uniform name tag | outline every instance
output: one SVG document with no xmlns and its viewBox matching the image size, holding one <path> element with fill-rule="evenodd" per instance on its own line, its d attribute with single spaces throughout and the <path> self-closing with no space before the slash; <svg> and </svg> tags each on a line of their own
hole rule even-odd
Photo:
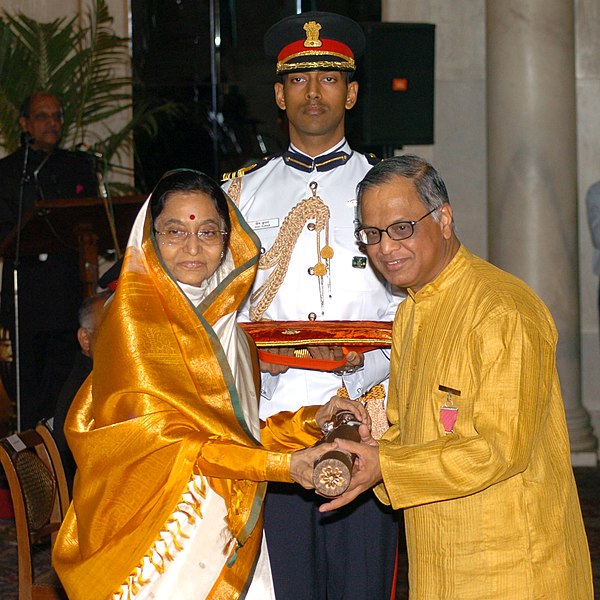
<svg viewBox="0 0 600 600">
<path fill-rule="evenodd" d="M 279 225 L 279 218 L 273 218 L 271 219 L 260 220 L 252 221 L 248 221 L 248 223 L 252 229 L 256 231 L 259 230 L 278 227 Z"/>
</svg>

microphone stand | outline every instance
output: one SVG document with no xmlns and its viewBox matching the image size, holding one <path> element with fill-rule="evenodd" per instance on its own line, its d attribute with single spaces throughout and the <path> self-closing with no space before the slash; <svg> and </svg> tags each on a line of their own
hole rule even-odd
<svg viewBox="0 0 600 600">
<path fill-rule="evenodd" d="M 102 172 L 106 171 L 107 168 L 118 170 L 128 173 L 135 173 L 135 169 L 127 166 L 110 162 L 105 159 L 104 155 L 94 150 L 84 143 L 80 143 L 75 147 L 75 151 L 71 150 L 66 151 L 71 153 L 87 155 L 93 159 L 95 163 L 95 169 L 99 171 L 99 165 L 102 165 Z"/>
<path fill-rule="evenodd" d="M 209 7 L 210 29 L 210 56 L 211 78 L 211 114 L 215 117 L 211 119 L 211 128 L 213 163 L 213 176 L 218 181 L 220 177 L 219 160 L 219 137 L 218 124 L 216 118 L 219 112 L 219 99 L 218 94 L 220 86 L 220 42 L 221 38 L 220 11 L 219 0 L 210 0 Z"/>
<path fill-rule="evenodd" d="M 102 154 L 97 152 L 83 142 L 76 145 L 76 153 L 82 154 L 86 155 L 92 159 L 97 182 L 97 190 L 100 198 L 102 199 L 112 238 L 117 258 L 118 259 L 122 258 L 122 253 L 119 244 L 112 200 L 109 187 L 106 182 L 106 174 L 109 168 L 120 170 L 125 172 L 134 173 L 134 169 L 125 166 L 112 163 L 106 160 Z"/>
<path fill-rule="evenodd" d="M 105 174 L 108 168 L 108 164 L 105 160 L 103 169 L 98 169 L 100 159 L 96 156 L 94 160 L 96 173 L 98 182 L 98 191 L 103 203 L 117 258 L 120 259 L 122 255 L 119 244 L 117 233 L 112 200 L 110 193 L 110 191 L 105 179 Z"/>
<path fill-rule="evenodd" d="M 20 254 L 21 232 L 24 198 L 24 186 L 30 179 L 27 172 L 30 145 L 33 140 L 32 135 L 25 131 L 22 135 L 22 140 L 24 144 L 24 154 L 23 167 L 19 187 L 18 210 L 16 227 L 17 227 L 15 250 L 15 256 L 13 266 L 14 310 L 15 332 L 15 362 L 16 396 L 16 409 L 17 431 L 21 432 L 21 392 L 20 369 L 20 341 L 19 318 L 19 305 L 18 272 L 20 260 Z"/>
</svg>

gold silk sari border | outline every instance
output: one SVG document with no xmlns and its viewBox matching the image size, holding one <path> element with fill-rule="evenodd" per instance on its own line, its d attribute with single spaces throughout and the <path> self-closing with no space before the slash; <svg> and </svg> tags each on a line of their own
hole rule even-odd
<svg viewBox="0 0 600 600">
<path fill-rule="evenodd" d="M 235 562 L 229 567 L 223 570 L 221 574 L 207 598 L 207 600 L 236 600 L 241 597 L 244 597 L 251 583 L 259 556 L 262 537 L 263 522 L 262 512 L 256 526 L 245 544 L 237 548 Z"/>
</svg>

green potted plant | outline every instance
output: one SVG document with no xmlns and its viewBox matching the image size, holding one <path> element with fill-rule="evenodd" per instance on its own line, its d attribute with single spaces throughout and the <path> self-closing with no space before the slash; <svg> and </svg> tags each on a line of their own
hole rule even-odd
<svg viewBox="0 0 600 600">
<path fill-rule="evenodd" d="M 135 84 L 131 77 L 120 74 L 129 72 L 128 39 L 116 35 L 112 28 L 112 20 L 105 0 L 93 0 L 83 17 L 60 18 L 48 23 L 41 23 L 21 13 L 10 15 L 4 10 L 0 14 L 0 145 L 8 154 L 16 149 L 20 141 L 19 114 L 21 101 L 33 91 L 46 90 L 60 98 L 64 111 L 63 136 L 62 146 L 71 150 L 83 142 L 102 155 L 106 168 L 105 176 L 109 180 L 115 165 L 126 163 L 131 154 L 135 155 L 132 132 L 141 129 L 151 137 L 158 131 L 157 119 L 159 115 L 174 116 L 180 113 L 181 107 L 175 103 L 144 97 L 144 90 L 136 85 L 136 102 L 133 104 L 133 88 Z M 116 116 L 123 125 L 115 131 L 109 126 Z M 132 191 L 126 187 L 110 182 L 114 190 Z"/>
</svg>

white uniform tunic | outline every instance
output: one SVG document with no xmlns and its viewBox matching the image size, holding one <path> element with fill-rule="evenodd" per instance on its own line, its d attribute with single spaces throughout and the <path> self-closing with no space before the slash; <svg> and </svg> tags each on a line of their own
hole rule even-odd
<svg viewBox="0 0 600 600">
<path fill-rule="evenodd" d="M 332 170 L 307 172 L 288 166 L 281 155 L 243 176 L 239 204 L 241 212 L 259 237 L 264 251 L 273 245 L 284 219 L 296 204 L 312 196 L 310 182 L 317 182 L 316 193 L 330 210 L 329 243 L 335 253 L 329 264 L 329 273 L 323 277 L 323 307 L 318 276 L 309 274 L 309 269 L 318 262 L 317 233 L 308 225 L 315 220 L 310 218 L 303 228 L 294 249 L 284 281 L 262 318 L 272 320 L 308 320 L 311 313 L 319 320 L 362 320 L 391 321 L 402 295 L 391 292 L 370 267 L 365 255 L 360 251 L 354 236 L 356 201 L 356 185 L 372 167 L 364 155 L 353 151 L 343 139 L 332 151 L 345 151 L 350 157 Z M 387 352 L 376 350 L 365 354 L 365 369 L 342 377 L 329 372 L 292 368 L 276 377 L 263 373 L 260 412 L 261 419 L 283 410 L 296 411 L 300 406 L 326 403 L 344 382 L 351 398 L 356 398 L 376 384 L 385 381 L 389 374 L 389 358 Z M 260 287 L 270 274 L 269 270 L 259 270 L 253 289 Z M 249 299 L 241 310 L 240 320 L 249 321 Z M 321 249 L 325 244 L 325 233 L 321 232 Z M 230 181 L 223 188 L 228 189 Z"/>
</svg>

